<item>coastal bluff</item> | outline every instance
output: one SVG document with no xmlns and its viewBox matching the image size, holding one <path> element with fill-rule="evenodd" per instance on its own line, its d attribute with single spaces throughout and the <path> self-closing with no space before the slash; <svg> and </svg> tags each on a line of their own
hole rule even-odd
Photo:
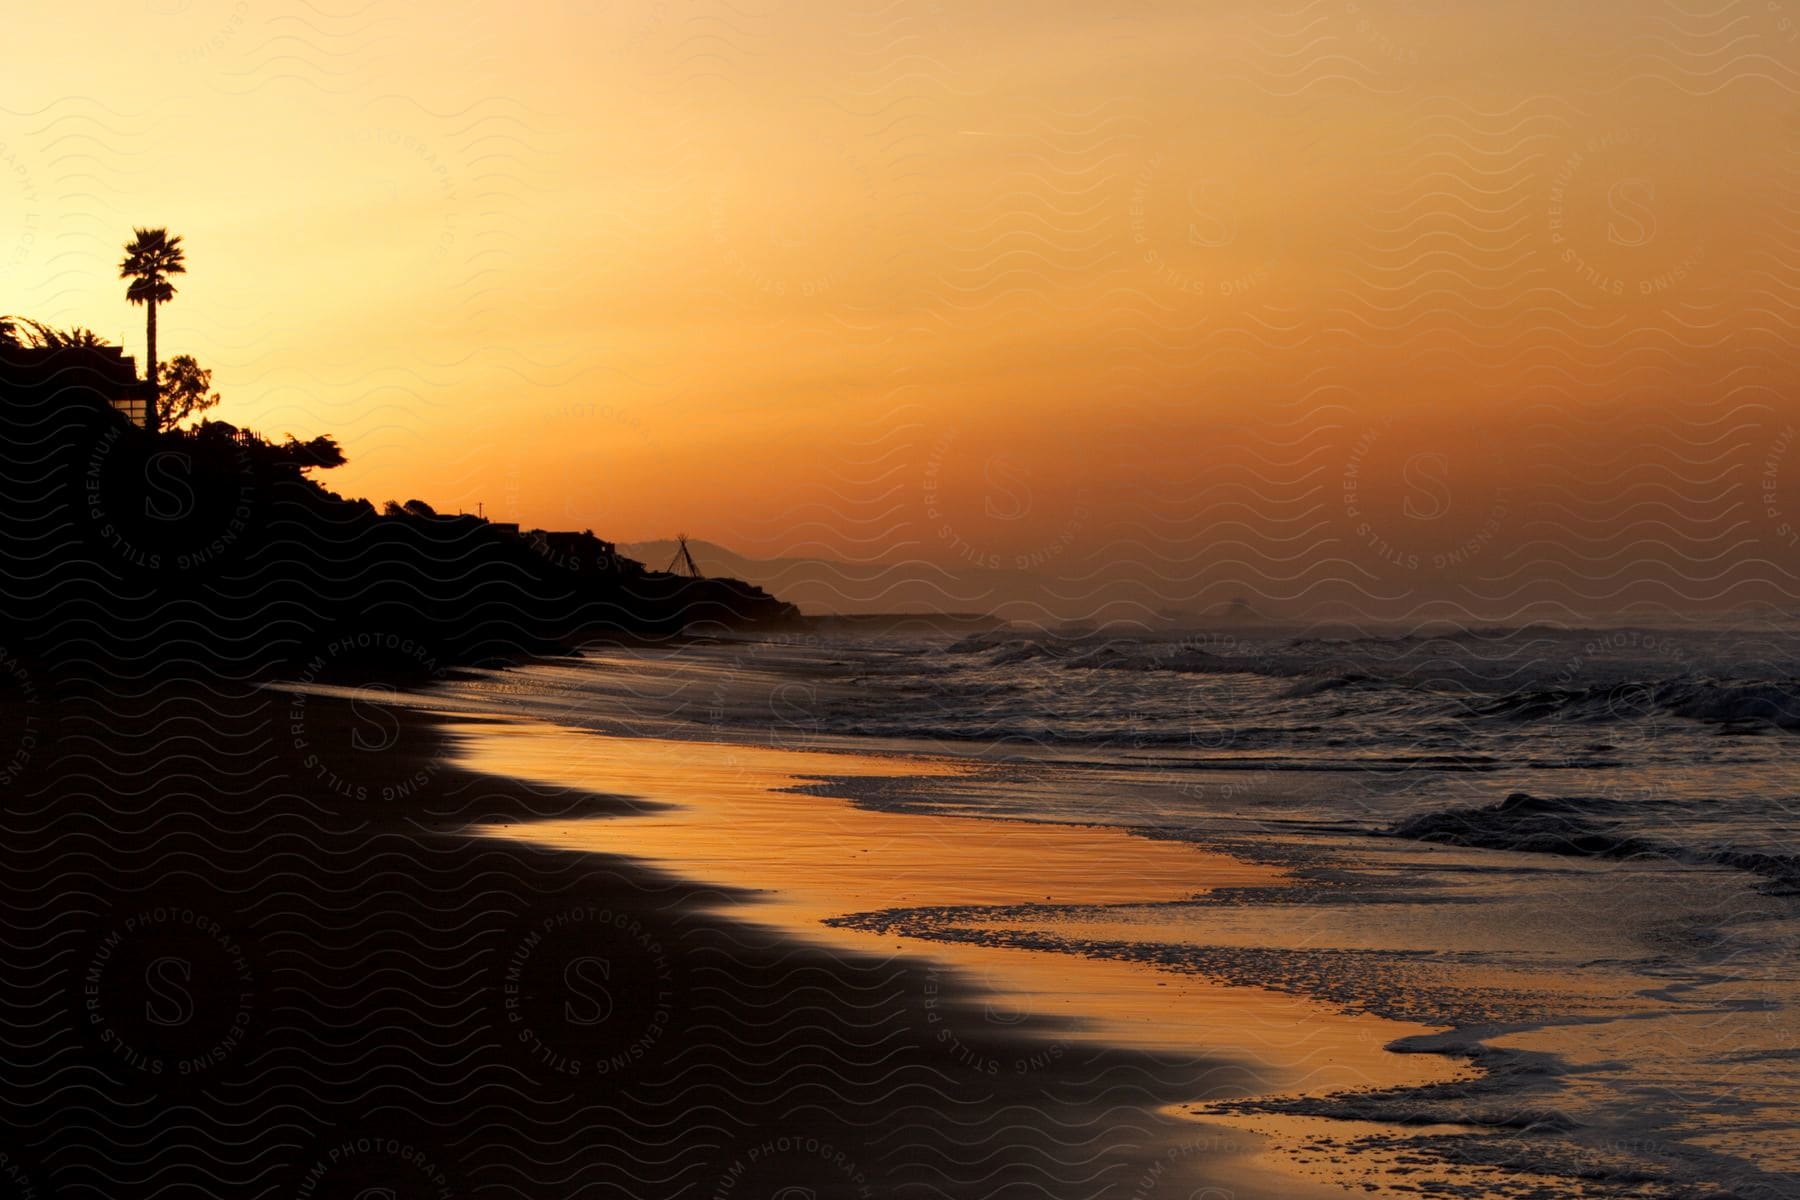
<svg viewBox="0 0 1800 1200">
<path fill-rule="evenodd" d="M 590 532 L 528 530 L 470 515 L 440 515 L 420 501 L 386 505 L 337 495 L 314 476 L 344 460 L 331 438 L 278 442 L 218 421 L 151 434 L 130 419 L 132 364 L 114 351 L 15 349 L 0 351 L 0 444 L 4 445 L 0 610 L 11 655 L 62 680 L 176 672 L 245 679 L 281 676 L 323 660 L 327 674 L 404 679 L 431 675 L 449 665 L 494 663 L 567 650 L 582 640 L 610 635 L 651 638 L 783 624 L 799 618 L 795 608 L 750 583 L 654 571 Z"/>
</svg>

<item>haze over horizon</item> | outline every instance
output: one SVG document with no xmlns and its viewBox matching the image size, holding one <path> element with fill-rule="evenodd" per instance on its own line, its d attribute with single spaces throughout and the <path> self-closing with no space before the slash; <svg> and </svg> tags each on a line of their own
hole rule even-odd
<svg viewBox="0 0 1800 1200">
<path fill-rule="evenodd" d="M 161 315 L 163 354 L 191 353 L 216 370 L 217 418 L 276 434 L 336 435 L 349 455 L 332 488 L 638 542 L 684 530 L 742 553 L 1028 571 L 1055 578 L 1070 605 L 1145 612 L 1249 597 L 1292 612 L 1525 616 L 1790 604 L 1800 573 L 1795 333 L 1800 281 L 1794 152 L 1800 133 L 1800 32 L 1781 4 L 1476 5 L 1465 0 L 1320 0 L 1289 12 L 1251 5 L 904 3 L 829 11 L 796 3 L 560 3 L 508 18 L 475 3 L 318 5 L 275 14 L 241 0 L 153 0 L 116 22 L 41 7 L 10 16 L 13 53 L 0 95 L 0 310 L 92 328 L 142 358 L 144 327 L 117 278 L 118 247 L 134 224 L 165 225 L 186 239 L 190 271 Z"/>
</svg>

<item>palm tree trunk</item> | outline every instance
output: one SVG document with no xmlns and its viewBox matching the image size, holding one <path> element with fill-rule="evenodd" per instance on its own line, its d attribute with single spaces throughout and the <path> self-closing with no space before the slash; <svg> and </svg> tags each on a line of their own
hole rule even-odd
<svg viewBox="0 0 1800 1200">
<path fill-rule="evenodd" d="M 148 360 L 146 376 L 151 384 L 146 402 L 145 415 L 145 429 L 152 433 L 158 432 L 158 405 L 160 389 L 157 349 L 157 304 L 153 297 L 147 303 L 147 354 Z"/>
</svg>

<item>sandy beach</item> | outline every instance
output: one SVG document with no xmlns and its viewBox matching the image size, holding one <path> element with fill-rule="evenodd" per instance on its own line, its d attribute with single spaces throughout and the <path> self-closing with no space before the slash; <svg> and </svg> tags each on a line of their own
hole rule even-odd
<svg viewBox="0 0 1800 1200">
<path fill-rule="evenodd" d="M 1259 785 L 1283 805 L 1347 793 L 1346 777 L 1192 763 L 1142 772 L 1131 755 L 992 759 L 949 746 L 768 724 L 763 689 L 804 677 L 767 645 L 751 670 L 732 645 L 695 644 L 446 674 L 406 692 L 384 683 L 162 684 L 139 692 L 17 689 L 4 714 L 16 748 L 6 780 L 5 901 L 19 986 L 9 999 L 6 1169 L 40 1195 L 218 1184 L 268 1196 L 558 1194 L 592 1187 L 640 1196 L 844 1196 L 1295 1198 L 1344 1196 L 1780 1197 L 1791 1012 L 1783 953 L 1790 899 L 1722 859 L 1553 854 L 1377 835 L 1301 806 L 1284 818 L 1241 816 Z M 1496 808 L 1442 809 L 1457 776 L 1439 774 L 1426 801 L 1431 822 L 1539 821 L 1568 807 L 1514 798 Z M 1194 781 L 1227 782 L 1233 807 L 1210 816 Z M 1760 780 L 1764 760 L 1740 754 L 1737 768 Z"/>
<path fill-rule="evenodd" d="M 1469 1071 L 1440 1057 L 1393 1054 L 1387 1046 L 1430 1029 L 1253 987 L 1225 985 L 1139 963 L 953 941 L 922 943 L 839 921 L 849 914 L 907 906 L 1155 904 L 1198 899 L 1218 889 L 1277 886 L 1286 872 L 1180 843 L 1150 841 L 1105 827 L 883 813 L 797 787 L 822 780 L 891 780 L 902 769 L 919 778 L 967 773 L 967 765 L 700 742 L 610 737 L 540 725 L 453 725 L 453 760 L 467 768 L 572 790 L 610 784 L 668 807 L 626 816 L 490 826 L 483 833 L 528 845 L 601 853 L 626 852 L 660 869 L 732 889 L 721 910 L 807 943 L 927 965 L 930 978 L 973 989 L 980 1008 L 928 1002 L 922 1027 L 954 1068 L 996 1080 L 1009 1076 L 1051 1088 L 1057 1068 L 1089 1071 L 1117 1046 L 1152 1053 L 1164 1062 L 1163 1079 L 1187 1090 L 1186 1103 L 1167 1109 L 1197 1127 L 1154 1149 L 1151 1195 L 1185 1195 L 1210 1184 L 1247 1198 L 1310 1195 L 1318 1181 L 1266 1145 L 1255 1123 L 1192 1115 L 1201 1102 L 1226 1098 L 1243 1083 L 1218 1070 L 1221 1057 L 1247 1073 L 1253 1094 L 1305 1098 L 1367 1088 L 1419 1088 L 1468 1079 Z M 981 1048 L 983 1039 L 1006 1028 L 1043 1032 L 1002 1055 Z"/>
<path fill-rule="evenodd" d="M 1203 1137 L 1160 1108 L 1196 1097 L 1255 1094 L 1268 1067 L 1230 1044 L 1117 1048 L 1080 1012 L 1039 1004 L 1026 975 L 1017 993 L 980 986 L 965 963 L 937 964 L 864 935 L 803 941 L 759 909 L 750 878 L 683 878 L 669 859 L 630 846 L 665 810 L 649 770 L 687 777 L 676 759 L 619 769 L 578 788 L 472 770 L 465 748 L 499 726 L 460 725 L 451 761 L 435 720 L 364 693 L 359 702 L 280 690 L 160 690 L 9 711 L 41 732 L 9 794 L 5 893 L 18 986 L 9 1000 L 6 1169 L 41 1195 L 227 1185 L 243 1194 L 461 1196 L 499 1187 L 538 1196 L 596 1188 L 643 1196 L 746 1196 L 805 1186 L 820 1195 L 1122 1195 L 1172 1161 L 1192 1180 L 1250 1147 L 1247 1137 Z M 498 837 L 475 831 L 544 829 L 599 816 L 622 832 L 609 847 L 560 848 L 553 837 Z M 155 727 L 157 753 L 101 734 L 134 720 Z"/>
<path fill-rule="evenodd" d="M 1670 726 L 1660 756 L 1625 766 L 1578 723 L 1547 736 L 1498 723 L 1485 744 L 1520 765 L 1453 752 L 1474 738 L 1461 726 L 1382 726 L 1384 707 L 1359 715 L 1370 749 L 1348 755 L 1311 714 L 1342 709 L 1332 686 L 1292 686 L 1287 661 L 1316 672 L 1322 647 L 1281 642 L 1234 679 L 1234 726 L 1264 705 L 1278 713 L 1284 754 L 1187 735 L 1188 697 L 1211 679 L 1117 671 L 1133 651 L 1158 668 L 1171 653 L 1163 642 L 1106 641 L 1114 670 L 1025 656 L 1029 634 L 968 643 L 730 641 L 590 655 L 434 688 L 457 763 L 559 791 L 624 790 L 648 806 L 626 816 L 487 824 L 475 832 L 518 844 L 632 855 L 659 870 L 729 890 L 713 910 L 807 944 L 919 963 L 981 997 L 976 1024 L 927 1018 L 947 1058 L 976 1073 L 1028 1076 L 1094 1048 L 1124 1048 L 1161 1057 L 1181 1098 L 1155 1107 L 1198 1139 L 1170 1180 L 1247 1195 L 1782 1196 L 1794 1169 L 1783 1138 L 1793 1011 L 1783 947 L 1793 944 L 1784 855 L 1731 848 L 1727 838 L 1753 835 L 1777 778 L 1778 741 L 1684 770 L 1682 756 L 1709 753 L 1706 726 Z M 1165 700 L 1182 736 L 1167 742 L 1116 730 L 1095 690 Z M 999 697 L 1007 720 L 1034 731 L 1026 745 L 955 736 L 946 714 L 970 710 L 961 688 Z M 1009 1058 L 970 1050 L 973 1035 L 1040 1026 L 1049 1042 Z M 1439 673 L 1454 645 L 1419 643 Z M 1549 767 L 1566 799 L 1514 790 L 1544 785 Z M 1515 674 L 1503 657 L 1469 670 Z M 1218 1058 L 1243 1072 L 1222 1084 Z M 1072 713 L 1045 730 L 1042 710 Z"/>
</svg>

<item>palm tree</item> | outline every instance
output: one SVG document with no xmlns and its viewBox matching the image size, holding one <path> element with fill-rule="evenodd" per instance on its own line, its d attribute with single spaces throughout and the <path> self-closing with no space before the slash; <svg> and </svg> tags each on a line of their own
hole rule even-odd
<svg viewBox="0 0 1800 1200">
<path fill-rule="evenodd" d="M 156 341 L 158 304 L 172 300 L 176 292 L 168 277 L 186 271 L 180 235 L 170 236 L 166 229 L 134 228 L 135 239 L 125 246 L 126 255 L 121 264 L 121 278 L 131 280 L 127 293 L 128 302 L 147 305 L 147 362 L 146 377 L 152 384 L 152 394 L 145 413 L 145 428 L 153 433 L 158 425 L 157 394 L 160 390 Z"/>
<path fill-rule="evenodd" d="M 52 330 L 53 344 L 56 348 L 71 349 L 97 349 L 110 345 L 101 336 L 84 327 L 73 327 L 67 330 Z"/>
<path fill-rule="evenodd" d="M 83 327 L 60 330 L 33 319 L 8 315 L 0 316 L 0 346 L 52 350 L 75 349 L 94 349 L 108 345 L 100 336 Z"/>
</svg>

